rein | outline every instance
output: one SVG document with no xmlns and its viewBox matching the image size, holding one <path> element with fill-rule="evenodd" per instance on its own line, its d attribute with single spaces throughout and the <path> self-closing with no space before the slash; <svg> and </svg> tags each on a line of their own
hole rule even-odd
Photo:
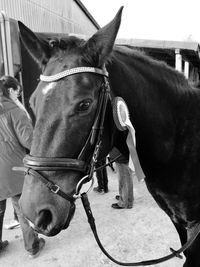
<svg viewBox="0 0 200 267">
<path fill-rule="evenodd" d="M 183 252 L 188 248 L 189 248 L 200 232 L 200 224 L 197 224 L 197 225 L 194 229 L 192 237 L 179 249 L 177 250 L 172 249 L 174 248 L 169 248 L 172 253 L 166 256 L 159 258 L 145 261 L 128 263 L 122 262 L 119 261 L 115 259 L 106 251 L 101 242 L 98 236 L 95 223 L 95 219 L 94 218 L 91 210 L 89 201 L 86 193 L 82 193 L 81 196 L 82 203 L 84 207 L 88 219 L 88 223 L 89 223 L 94 236 L 97 243 L 102 252 L 112 261 L 117 264 L 123 266 L 142 266 L 153 265 L 164 262 L 175 257 L 177 257 L 181 259 L 184 258 L 179 254 Z"/>
<path fill-rule="evenodd" d="M 24 164 L 25 168 L 13 168 L 16 170 L 24 170 L 27 175 L 31 175 L 38 178 L 41 182 L 47 186 L 52 193 L 57 194 L 71 203 L 69 213 L 64 228 L 66 228 L 69 224 L 75 208 L 75 202 L 77 198 L 81 198 L 89 223 L 97 243 L 104 254 L 112 261 L 119 265 L 126 266 L 143 266 L 156 264 L 170 259 L 174 257 L 183 258 L 180 254 L 190 246 L 200 232 L 200 223 L 195 227 L 193 235 L 179 250 L 176 251 L 170 247 L 172 253 L 164 257 L 146 261 L 131 263 L 127 263 L 119 262 L 109 255 L 100 242 L 97 232 L 94 218 L 91 210 L 89 201 L 86 193 L 81 194 L 80 190 L 83 184 L 92 180 L 93 185 L 93 174 L 95 170 L 95 164 L 97 160 L 102 141 L 103 128 L 108 98 L 110 97 L 110 88 L 108 80 L 108 74 L 106 70 L 97 68 L 87 67 L 79 67 L 67 70 L 51 76 L 40 75 L 40 80 L 46 82 L 53 82 L 68 76 L 80 73 L 92 73 L 103 76 L 104 80 L 104 83 L 100 90 L 100 92 L 96 114 L 96 117 L 89 135 L 77 159 L 65 158 L 34 157 L 28 154 L 24 159 Z M 67 194 L 61 190 L 59 186 L 41 174 L 40 171 L 59 171 L 62 170 L 72 170 L 80 172 L 85 175 L 78 183 L 75 190 L 75 194 Z M 88 149 L 93 151 L 91 162 L 89 163 L 83 160 L 86 156 Z M 100 169 L 110 164 L 108 164 L 96 169 Z"/>
</svg>

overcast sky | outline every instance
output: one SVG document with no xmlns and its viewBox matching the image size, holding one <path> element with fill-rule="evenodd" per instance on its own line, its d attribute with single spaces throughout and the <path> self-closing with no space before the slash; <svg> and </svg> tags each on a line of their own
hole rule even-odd
<svg viewBox="0 0 200 267">
<path fill-rule="evenodd" d="M 101 27 L 108 23 L 115 15 L 122 4 L 124 7 L 121 26 L 118 34 L 118 38 L 135 38 L 146 39 L 169 40 L 174 40 L 183 41 L 189 38 L 200 43 L 200 0 L 81 0 L 85 6 Z"/>
</svg>

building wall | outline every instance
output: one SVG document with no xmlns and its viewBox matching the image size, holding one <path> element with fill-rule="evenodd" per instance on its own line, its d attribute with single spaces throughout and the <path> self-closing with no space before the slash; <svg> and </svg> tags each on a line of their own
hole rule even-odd
<svg viewBox="0 0 200 267">
<path fill-rule="evenodd" d="M 10 17 L 21 21 L 32 30 L 38 32 L 48 32 L 71 33 L 90 35 L 97 31 L 97 26 L 92 21 L 86 13 L 80 7 L 75 0 L 0 0 L 0 10 L 3 11 Z"/>
</svg>

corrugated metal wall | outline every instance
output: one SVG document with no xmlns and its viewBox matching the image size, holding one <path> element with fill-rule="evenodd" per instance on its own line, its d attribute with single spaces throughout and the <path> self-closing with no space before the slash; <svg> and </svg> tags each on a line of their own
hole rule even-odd
<svg viewBox="0 0 200 267">
<path fill-rule="evenodd" d="M 17 20 L 20 20 L 32 30 L 38 32 L 49 32 L 72 33 L 90 35 L 96 32 L 97 28 L 90 18 L 88 16 L 80 7 L 75 0 L 0 0 L 0 10 L 3 10 L 8 16 Z"/>
</svg>

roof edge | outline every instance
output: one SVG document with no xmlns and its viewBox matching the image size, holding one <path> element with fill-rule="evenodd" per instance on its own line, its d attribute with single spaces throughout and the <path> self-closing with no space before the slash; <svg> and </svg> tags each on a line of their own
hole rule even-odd
<svg viewBox="0 0 200 267">
<path fill-rule="evenodd" d="M 163 49 L 183 49 L 190 50 L 199 51 L 199 47 L 200 47 L 198 42 L 177 41 L 160 40 L 142 39 L 122 38 L 118 38 L 115 43 L 119 45 L 128 45 L 138 47 L 160 48 Z"/>
<path fill-rule="evenodd" d="M 97 30 L 100 29 L 100 26 L 94 18 L 90 13 L 88 10 L 83 4 L 80 0 L 74 0 L 77 4 L 83 11 L 92 22 L 97 29 Z"/>
</svg>

